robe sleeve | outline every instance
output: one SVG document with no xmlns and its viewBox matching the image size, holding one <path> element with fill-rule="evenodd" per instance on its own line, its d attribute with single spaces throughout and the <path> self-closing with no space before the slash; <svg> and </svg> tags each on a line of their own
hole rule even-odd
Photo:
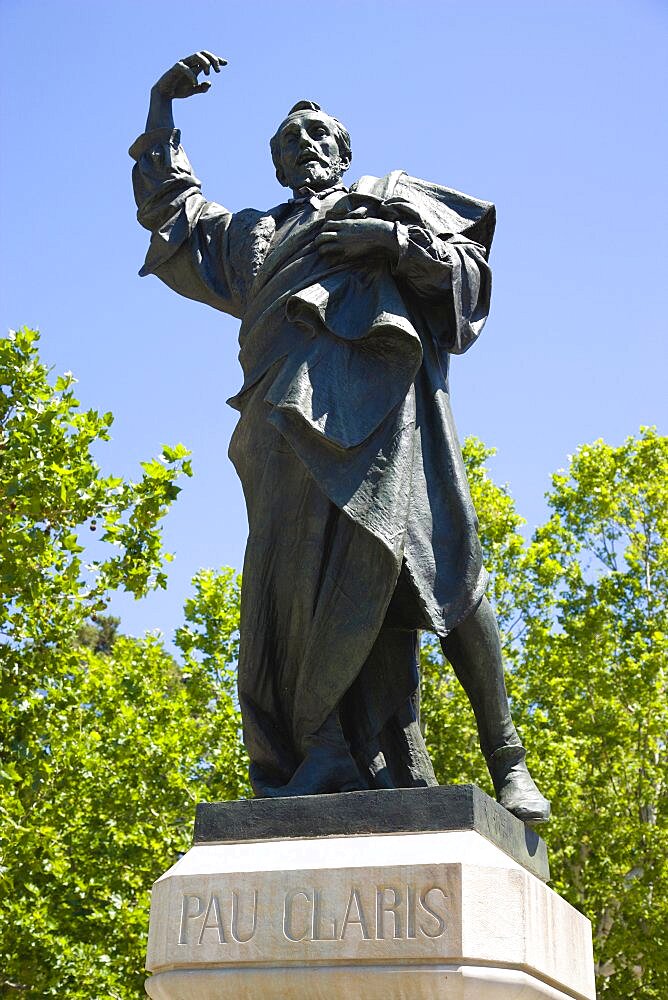
<svg viewBox="0 0 668 1000">
<path fill-rule="evenodd" d="M 479 336 L 488 314 L 491 290 L 491 272 L 487 262 L 485 248 L 461 235 L 435 236 L 422 227 L 397 222 L 395 226 L 399 248 L 399 256 L 394 266 L 395 277 L 408 285 L 413 293 L 417 293 L 430 317 L 429 325 L 439 343 L 451 353 L 460 354 L 468 350 Z"/>
<path fill-rule="evenodd" d="M 180 143 L 179 129 L 162 128 L 145 133 L 136 140 L 128 152 L 135 161 L 132 175 L 138 222 L 151 232 L 151 241 L 145 262 L 139 273 L 143 276 L 153 273 L 178 293 L 240 318 L 243 314 L 245 296 L 242 281 L 235 272 L 230 239 L 230 229 L 234 216 L 219 204 L 205 200 L 201 192 L 201 186 Z"/>
</svg>

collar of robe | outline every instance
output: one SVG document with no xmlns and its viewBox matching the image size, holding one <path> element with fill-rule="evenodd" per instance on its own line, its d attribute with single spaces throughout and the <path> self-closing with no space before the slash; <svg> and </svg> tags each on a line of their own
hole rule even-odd
<svg viewBox="0 0 668 1000">
<path fill-rule="evenodd" d="M 288 200 L 288 204 L 294 204 L 306 201 L 313 201 L 313 199 L 322 200 L 332 193 L 337 191 L 348 192 L 348 188 L 339 183 L 320 191 L 316 191 L 307 186 L 301 187 L 295 191 L 295 197 Z"/>
</svg>

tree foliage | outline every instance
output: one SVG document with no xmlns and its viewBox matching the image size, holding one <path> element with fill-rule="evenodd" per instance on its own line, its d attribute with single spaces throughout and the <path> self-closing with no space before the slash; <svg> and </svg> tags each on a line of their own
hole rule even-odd
<svg viewBox="0 0 668 1000">
<path fill-rule="evenodd" d="M 210 651 L 200 627 L 205 616 L 230 656 L 234 651 L 240 581 L 231 573 L 200 575 L 181 630 L 185 661 L 179 664 L 156 636 L 138 640 L 117 635 L 117 620 L 102 615 L 111 589 L 121 586 L 140 597 L 151 587 L 165 585 L 159 522 L 178 492 L 177 474 L 191 472 L 184 447 L 163 448 L 160 458 L 145 463 L 138 483 L 102 475 L 91 450 L 107 439 L 112 416 L 79 409 L 70 374 L 52 381 L 37 354 L 37 335 L 25 329 L 0 342 L 0 598 L 3 614 L 0 660 L 0 997 L 140 998 L 150 884 L 189 846 L 195 798 L 240 796 L 246 789 L 230 667 Z M 88 560 L 84 540 L 91 526 L 97 528 L 110 553 Z"/>
<path fill-rule="evenodd" d="M 523 726 L 531 728 L 532 744 L 541 775 L 555 803 L 555 819 L 546 836 L 551 847 L 557 890 L 592 918 L 601 995 L 660 999 L 668 994 L 668 829 L 666 776 L 668 723 L 666 672 L 668 642 L 668 440 L 647 429 L 616 449 L 600 441 L 579 449 L 568 470 L 555 475 L 549 500 L 553 515 L 536 533 L 525 560 L 530 592 L 525 605 L 526 627 L 516 680 Z"/>
<path fill-rule="evenodd" d="M 0 997 L 141 998 L 150 883 L 189 846 L 195 800 L 236 798 L 249 794 L 235 690 L 240 579 L 232 570 L 202 570 L 195 578 L 171 655 L 157 635 L 136 640 L 119 634 L 119 621 L 104 615 L 110 592 L 121 586 L 139 597 L 165 581 L 159 522 L 178 493 L 177 476 L 191 472 L 185 447 L 163 448 L 160 458 L 144 463 L 138 483 L 102 475 L 92 453 L 109 435 L 112 415 L 79 409 L 70 373 L 53 381 L 38 357 L 36 334 L 24 329 L 0 343 L 0 785 Z M 473 438 L 465 445 L 465 457 L 504 644 L 513 709 L 536 779 L 553 803 L 553 818 L 546 829 L 554 887 L 593 921 L 599 993 L 614 1000 L 657 1000 L 668 994 L 668 826 L 666 818 L 666 733 L 668 441 L 646 428 L 616 449 L 601 441 L 582 447 L 553 479 L 547 520 L 527 541 L 510 492 L 492 481 L 486 467 L 492 452 Z M 423 640 L 422 723 L 441 782 L 474 781 L 492 793 L 468 702 L 432 637 Z"/>
<path fill-rule="evenodd" d="M 548 500 L 552 515 L 526 545 L 508 491 L 491 483 L 484 466 L 490 454 L 477 442 L 467 442 L 466 456 L 488 564 L 493 571 L 490 595 L 497 606 L 503 633 L 513 711 L 536 779 L 553 804 L 553 820 L 541 831 L 549 846 L 554 888 L 592 919 L 599 994 L 613 998 L 659 998 L 668 995 L 668 832 L 666 792 L 666 740 L 668 732 L 668 702 L 666 696 L 668 529 L 668 441 L 648 428 L 616 449 L 600 441 L 582 447 L 572 458 L 568 469 L 555 474 Z M 478 750 L 473 718 L 466 699 L 436 646 L 428 637 L 423 650 L 423 721 L 440 781 L 473 780 L 492 791 Z"/>
<path fill-rule="evenodd" d="M 66 632 L 75 636 L 84 616 L 106 607 L 105 594 L 120 587 L 140 598 L 151 588 L 166 586 L 159 522 L 180 490 L 175 481 L 180 474 L 191 475 L 187 449 L 164 447 L 159 458 L 142 463 L 143 475 L 137 483 L 102 474 L 93 456 L 93 447 L 108 440 L 113 414 L 81 409 L 74 393 L 75 378 L 70 372 L 58 377 L 53 384 L 38 354 L 38 333 L 24 328 L 0 340 L 0 610 L 6 663 L 10 650 L 20 653 L 31 647 L 45 647 L 62 642 Z M 84 562 L 81 532 L 86 527 L 113 547 L 105 557 Z"/>
</svg>

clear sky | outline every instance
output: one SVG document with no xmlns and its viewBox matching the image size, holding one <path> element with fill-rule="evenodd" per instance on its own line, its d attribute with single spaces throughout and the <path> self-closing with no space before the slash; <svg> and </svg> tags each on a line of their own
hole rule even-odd
<svg viewBox="0 0 668 1000">
<path fill-rule="evenodd" d="M 231 209 L 272 207 L 287 195 L 274 178 L 267 140 L 293 102 L 314 99 L 348 125 L 354 146 L 349 180 L 398 168 L 496 202 L 499 220 L 492 258 L 495 280 L 491 317 L 478 345 L 452 365 L 452 399 L 460 435 L 475 434 L 499 450 L 492 467 L 496 480 L 507 481 L 530 528 L 543 518 L 549 477 L 581 443 L 601 436 L 615 445 L 647 423 L 666 431 L 667 142 L 668 6 L 665 0 L 335 0 L 323 4 L 265 0 L 113 0 L 0 0 L 1 161 L 1 326 L 39 326 L 45 358 L 59 371 L 74 371 L 83 404 L 115 413 L 112 443 L 99 452 L 104 470 L 129 476 L 164 443 L 182 441 L 193 450 L 195 472 L 166 521 L 166 544 L 176 553 L 168 592 L 137 604 L 124 598 L 113 603 L 128 632 L 158 627 L 171 635 L 194 572 L 201 566 L 242 565 L 246 522 L 241 490 L 225 453 L 236 415 L 224 402 L 239 386 L 236 321 L 170 291 L 155 278 L 138 278 L 148 239 L 135 220 L 127 147 L 143 129 L 150 86 L 178 58 L 205 47 L 230 60 L 209 92 L 175 104 L 177 124 L 206 195 Z"/>
</svg>

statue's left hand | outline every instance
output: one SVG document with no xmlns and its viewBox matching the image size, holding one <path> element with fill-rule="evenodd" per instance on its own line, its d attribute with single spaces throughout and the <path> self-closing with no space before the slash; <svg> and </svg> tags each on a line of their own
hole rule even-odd
<svg viewBox="0 0 668 1000">
<path fill-rule="evenodd" d="M 393 224 L 387 221 L 366 217 L 366 208 L 358 208 L 343 220 L 328 219 L 323 230 L 314 241 L 320 254 L 335 261 L 339 257 L 355 259 L 373 256 L 397 256 L 399 250 Z"/>
</svg>

